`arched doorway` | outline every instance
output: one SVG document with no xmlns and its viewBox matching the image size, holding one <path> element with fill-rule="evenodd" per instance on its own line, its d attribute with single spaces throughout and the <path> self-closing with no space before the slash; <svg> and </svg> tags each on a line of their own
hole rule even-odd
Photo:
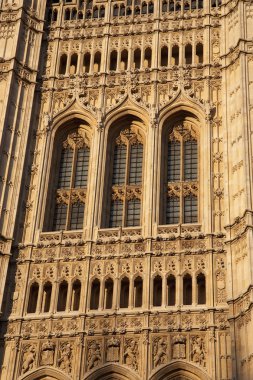
<svg viewBox="0 0 253 380">
<path fill-rule="evenodd" d="M 150 376 L 149 380 L 211 380 L 211 379 L 203 370 L 196 366 L 192 364 L 180 361 L 175 361 L 171 363 L 172 364 L 162 366 Z"/>
<path fill-rule="evenodd" d="M 71 377 L 70 377 L 60 370 L 53 368 L 44 366 L 34 370 L 27 374 L 20 377 L 19 380 L 72 380 Z"/>
<path fill-rule="evenodd" d="M 100 368 L 85 376 L 83 380 L 140 380 L 139 376 L 138 376 L 129 368 L 116 364 L 107 364 Z"/>
</svg>

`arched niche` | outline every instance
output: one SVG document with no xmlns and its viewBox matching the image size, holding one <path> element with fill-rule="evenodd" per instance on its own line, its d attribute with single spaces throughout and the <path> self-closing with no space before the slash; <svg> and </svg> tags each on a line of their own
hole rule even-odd
<svg viewBox="0 0 253 380">
<path fill-rule="evenodd" d="M 86 376 L 82 379 L 85 380 L 140 380 L 139 376 L 130 369 L 117 364 L 107 364 L 109 365 L 105 365 L 94 371 L 90 374 L 84 375 Z"/>
<path fill-rule="evenodd" d="M 175 361 L 171 363 L 172 364 L 162 366 L 150 376 L 149 380 L 211 380 L 211 378 L 201 369 L 190 363 L 179 361 Z"/>
<path fill-rule="evenodd" d="M 60 370 L 54 368 L 48 367 L 44 366 L 46 367 L 41 367 L 31 372 L 20 377 L 19 380 L 72 380 L 71 377 L 70 377 Z"/>
</svg>

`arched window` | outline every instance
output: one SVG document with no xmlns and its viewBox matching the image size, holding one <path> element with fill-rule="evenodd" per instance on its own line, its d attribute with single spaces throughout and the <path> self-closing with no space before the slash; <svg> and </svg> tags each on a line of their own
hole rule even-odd
<svg viewBox="0 0 253 380">
<path fill-rule="evenodd" d="M 100 298 L 100 282 L 98 279 L 94 279 L 96 280 L 93 280 L 91 288 L 90 303 L 90 309 L 93 310 L 98 310 L 99 306 Z"/>
<path fill-rule="evenodd" d="M 128 52 L 125 48 L 121 53 L 121 57 L 120 68 L 122 70 L 127 70 L 128 68 Z"/>
<path fill-rule="evenodd" d="M 83 70 L 85 73 L 89 73 L 90 71 L 90 67 L 91 57 L 90 52 L 89 54 L 88 52 L 84 54 L 83 61 Z"/>
<path fill-rule="evenodd" d="M 139 49 L 135 49 L 134 54 L 134 69 L 140 69 L 141 67 L 141 50 Z"/>
<path fill-rule="evenodd" d="M 199 273 L 197 277 L 197 296 L 198 304 L 206 304 L 206 282 L 205 275 L 203 273 Z"/>
<path fill-rule="evenodd" d="M 185 64 L 192 64 L 192 46 L 191 44 L 187 44 L 185 47 Z"/>
<path fill-rule="evenodd" d="M 75 53 L 76 54 L 72 54 L 71 58 L 70 67 L 70 73 L 71 75 L 76 74 L 77 68 L 78 59 L 78 55 Z"/>
<path fill-rule="evenodd" d="M 104 18 L 105 16 L 105 7 L 103 6 L 101 6 L 99 10 L 99 16 L 100 18 Z"/>
<path fill-rule="evenodd" d="M 191 275 L 187 274 L 183 277 L 183 304 L 186 305 L 191 305 L 192 303 L 192 279 Z"/>
<path fill-rule="evenodd" d="M 84 12 L 80 11 L 78 13 L 78 19 L 81 20 L 83 19 L 83 13 Z"/>
<path fill-rule="evenodd" d="M 73 7 L 71 14 L 71 18 L 72 20 L 76 20 L 77 16 L 77 10 L 74 8 Z"/>
<path fill-rule="evenodd" d="M 67 303 L 68 287 L 68 283 L 65 281 L 64 281 L 60 284 L 59 288 L 58 299 L 57 307 L 57 311 L 65 311 L 66 309 Z"/>
<path fill-rule="evenodd" d="M 37 305 L 38 296 L 39 292 L 39 286 L 36 282 L 32 284 L 30 288 L 29 298 L 28 302 L 27 313 L 36 313 Z"/>
<path fill-rule="evenodd" d="M 75 280 L 72 286 L 71 303 L 71 310 L 76 311 L 78 311 L 80 306 L 81 290 L 81 283 L 79 280 Z"/>
<path fill-rule="evenodd" d="M 50 310 L 51 299 L 52 293 L 52 284 L 49 282 L 48 282 L 44 285 L 43 289 L 42 300 L 42 309 L 41 307 L 42 312 L 49 312 Z"/>
<path fill-rule="evenodd" d="M 149 14 L 153 14 L 154 12 L 154 5 L 152 1 L 151 0 L 148 4 L 148 12 Z"/>
<path fill-rule="evenodd" d="M 176 301 L 176 280 L 174 276 L 173 275 L 169 275 L 167 279 L 167 283 L 168 301 L 168 306 L 174 306 Z"/>
<path fill-rule="evenodd" d="M 168 159 L 167 164 L 167 191 L 166 200 L 167 204 L 166 209 L 166 224 L 193 223 L 198 223 L 198 145 L 196 133 L 191 123 L 189 122 L 182 121 L 175 126 L 169 134 L 167 155 Z"/>
<path fill-rule="evenodd" d="M 71 10 L 67 9 L 66 8 L 65 13 L 64 19 L 66 20 L 70 20 L 70 14 L 71 16 L 70 11 Z"/>
<path fill-rule="evenodd" d="M 161 276 L 158 275 L 154 278 L 153 283 L 153 306 L 158 307 L 162 305 L 162 280 Z"/>
<path fill-rule="evenodd" d="M 143 158 L 143 139 L 137 128 L 132 125 L 128 128 L 121 130 L 114 143 L 113 156 L 112 181 L 110 214 L 109 227 L 129 227 L 140 226 L 141 210 L 142 186 Z"/>
<path fill-rule="evenodd" d="M 128 308 L 129 306 L 129 279 L 126 277 L 125 277 L 121 280 L 120 297 L 120 308 Z"/>
<path fill-rule="evenodd" d="M 113 16 L 116 17 L 119 15 L 119 9 L 118 5 L 114 5 L 113 10 Z"/>
<path fill-rule="evenodd" d="M 170 12 L 174 12 L 175 10 L 175 4 L 174 0 L 170 0 L 169 3 L 169 10 Z"/>
<path fill-rule="evenodd" d="M 126 13 L 125 8 L 124 4 L 121 4 L 120 7 L 120 16 L 125 16 L 125 11 Z"/>
<path fill-rule="evenodd" d="M 202 43 L 198 43 L 196 46 L 196 53 L 197 63 L 202 64 L 203 62 L 203 45 Z"/>
<path fill-rule="evenodd" d="M 168 66 L 168 48 L 167 46 L 163 46 L 161 50 L 161 66 L 166 67 Z"/>
<path fill-rule="evenodd" d="M 143 14 L 147 14 L 148 6 L 147 8 L 147 3 L 146 2 L 142 2 L 141 13 Z"/>
<path fill-rule="evenodd" d="M 100 72 L 101 62 L 101 54 L 100 52 L 96 52 L 94 58 L 94 64 L 93 71 L 96 72 Z"/>
<path fill-rule="evenodd" d="M 87 191 L 88 178 L 89 156 L 90 154 L 89 141 L 83 129 L 79 128 L 68 135 L 66 139 L 62 144 L 62 149 L 59 170 L 55 209 L 53 221 L 53 230 L 73 230 L 82 229 L 83 225 L 86 195 Z"/>
<path fill-rule="evenodd" d="M 113 292 L 114 284 L 112 279 L 110 278 L 105 281 L 105 286 L 104 303 L 104 308 L 107 309 L 111 309 L 113 304 Z"/>
<path fill-rule="evenodd" d="M 117 69 L 117 57 L 118 55 L 117 50 L 116 52 L 115 50 L 111 52 L 110 57 L 110 70 L 112 71 L 116 71 Z"/>
<path fill-rule="evenodd" d="M 64 54 L 60 57 L 59 73 L 60 75 L 64 75 L 66 74 L 67 62 L 67 56 L 68 55 Z"/>
<path fill-rule="evenodd" d="M 168 10 L 168 2 L 169 1 L 165 0 L 162 2 L 162 12 L 167 12 Z"/>
<path fill-rule="evenodd" d="M 57 21 L 58 13 L 57 9 L 55 9 L 53 10 L 52 21 L 55 22 Z"/>
<path fill-rule="evenodd" d="M 172 48 L 172 65 L 179 65 L 179 49 L 178 45 L 174 45 Z"/>
<path fill-rule="evenodd" d="M 143 281 L 141 277 L 136 277 L 134 281 L 134 307 L 142 307 L 143 299 Z"/>
<path fill-rule="evenodd" d="M 151 48 L 147 48 L 145 49 L 144 60 L 144 68 L 151 68 L 152 64 L 152 52 Z"/>
<path fill-rule="evenodd" d="M 93 18 L 98 18 L 99 14 L 99 12 L 98 7 L 94 7 L 93 10 Z"/>
</svg>

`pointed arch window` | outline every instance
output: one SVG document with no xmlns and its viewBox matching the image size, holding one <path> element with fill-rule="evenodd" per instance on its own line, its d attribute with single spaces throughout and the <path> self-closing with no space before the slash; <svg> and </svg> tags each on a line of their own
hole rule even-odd
<svg viewBox="0 0 253 380">
<path fill-rule="evenodd" d="M 131 127 L 121 131 L 118 137 L 116 138 L 113 151 L 112 185 L 109 227 L 127 227 L 140 226 L 141 220 L 142 181 L 143 169 L 143 140 L 137 129 Z"/>
<path fill-rule="evenodd" d="M 89 158 L 90 154 L 89 141 L 84 131 L 79 129 L 68 135 L 65 141 L 63 142 L 60 162 L 57 188 L 56 193 L 56 201 L 53 222 L 53 230 L 73 230 L 82 229 L 83 225 L 88 179 Z"/>
<path fill-rule="evenodd" d="M 191 123 L 185 121 L 176 125 L 169 134 L 167 154 L 167 184 L 166 207 L 166 224 L 193 223 L 198 223 L 198 194 L 199 190 L 198 173 L 198 139 L 194 129 Z"/>
</svg>

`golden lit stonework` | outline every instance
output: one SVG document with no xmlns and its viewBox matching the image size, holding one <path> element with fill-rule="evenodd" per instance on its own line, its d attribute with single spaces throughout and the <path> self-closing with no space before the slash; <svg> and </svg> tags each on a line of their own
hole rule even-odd
<svg viewBox="0 0 253 380">
<path fill-rule="evenodd" d="M 0 0 L 0 380 L 253 380 L 253 206 L 252 132 L 253 121 L 253 2 L 246 0 Z"/>
</svg>

